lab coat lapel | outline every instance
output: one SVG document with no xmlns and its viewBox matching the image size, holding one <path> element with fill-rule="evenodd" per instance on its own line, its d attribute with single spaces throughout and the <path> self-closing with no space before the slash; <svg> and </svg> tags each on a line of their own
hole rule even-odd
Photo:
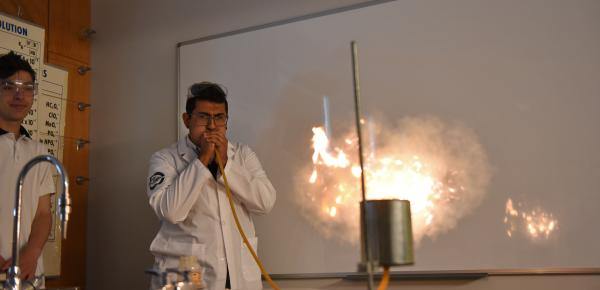
<svg viewBox="0 0 600 290">
<path fill-rule="evenodd" d="M 188 136 L 186 134 L 186 137 L 182 138 L 179 140 L 177 145 L 178 151 L 178 155 L 188 164 L 197 157 L 197 153 L 194 150 L 193 143 L 190 141 Z"/>
</svg>

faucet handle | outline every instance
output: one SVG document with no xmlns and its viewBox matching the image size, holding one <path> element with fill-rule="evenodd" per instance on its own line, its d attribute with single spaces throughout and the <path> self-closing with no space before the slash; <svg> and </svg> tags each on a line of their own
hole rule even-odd
<svg viewBox="0 0 600 290">
<path fill-rule="evenodd" d="M 29 280 L 22 280 L 22 289 L 25 290 L 31 290 L 42 289 L 39 287 L 41 287 L 45 277 L 42 273 L 42 275 L 35 276 Z"/>
<path fill-rule="evenodd" d="M 22 285 L 21 280 L 19 277 L 20 273 L 21 273 L 20 269 L 18 265 L 13 265 L 8 268 L 7 275 L 8 275 L 7 279 L 5 283 L 5 288 L 2 289 L 11 290 L 20 290 Z"/>
</svg>

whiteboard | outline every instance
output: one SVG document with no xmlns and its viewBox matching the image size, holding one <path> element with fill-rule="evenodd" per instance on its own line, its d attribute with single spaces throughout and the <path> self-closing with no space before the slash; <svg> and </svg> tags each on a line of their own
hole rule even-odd
<svg viewBox="0 0 600 290">
<path fill-rule="evenodd" d="M 276 205 L 269 215 L 255 218 L 259 243 L 259 254 L 270 272 L 276 274 L 344 273 L 355 271 L 360 258 L 358 245 L 333 226 L 308 204 L 307 192 L 319 200 L 321 188 L 301 183 L 309 178 L 313 151 L 311 147 L 312 128 L 324 124 L 323 96 L 328 96 L 331 141 L 341 145 L 353 128 L 352 78 L 350 58 L 350 40 L 358 42 L 362 99 L 367 128 L 373 120 L 373 128 L 385 128 L 377 134 L 364 136 L 377 155 L 386 150 L 421 150 L 422 158 L 441 162 L 450 175 L 453 165 L 467 186 L 459 189 L 468 194 L 438 203 L 430 229 L 413 213 L 413 223 L 419 223 L 415 265 L 401 270 L 456 270 L 562 268 L 592 268 L 600 266 L 600 232 L 595 224 L 600 218 L 600 76 L 600 1 L 546 1 L 404 0 L 365 5 L 184 42 L 178 45 L 178 91 L 179 113 L 183 112 L 188 86 L 197 81 L 215 81 L 227 87 L 230 106 L 229 138 L 250 145 L 257 153 L 278 193 Z M 179 123 L 179 135 L 186 135 L 185 127 Z"/>
</svg>

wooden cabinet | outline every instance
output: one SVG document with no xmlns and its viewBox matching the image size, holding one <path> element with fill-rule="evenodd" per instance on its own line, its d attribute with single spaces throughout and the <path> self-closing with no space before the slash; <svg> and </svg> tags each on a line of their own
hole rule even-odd
<svg viewBox="0 0 600 290">
<path fill-rule="evenodd" d="M 61 273 L 60 277 L 54 278 L 46 278 L 46 288 L 62 288 L 78 286 L 81 289 L 85 289 L 86 261 L 86 226 L 87 204 L 88 182 L 77 183 L 77 176 L 88 177 L 88 172 L 89 144 L 78 148 L 77 143 L 77 139 L 72 137 L 64 140 L 64 150 L 63 163 L 69 175 L 69 187 L 71 200 L 72 210 L 68 224 L 67 239 L 62 241 L 61 262 Z M 73 113 L 70 105 L 68 110 L 68 115 Z M 84 163 L 80 160 L 86 160 Z"/>
<path fill-rule="evenodd" d="M 62 244 L 61 276 L 57 279 L 47 279 L 47 286 L 53 288 L 78 286 L 83 289 L 85 285 L 86 265 L 86 229 L 88 180 L 78 183 L 77 177 L 89 178 L 89 144 L 78 145 L 78 140 L 89 141 L 89 116 L 91 108 L 79 109 L 79 104 L 88 104 L 90 91 L 90 72 L 80 72 L 82 67 L 87 67 L 87 65 L 70 57 L 48 50 L 47 62 L 67 70 L 69 75 L 68 86 L 68 100 L 67 104 L 63 162 L 69 174 L 72 206 L 72 211 L 68 227 L 68 238 Z"/>
<path fill-rule="evenodd" d="M 47 63 L 55 65 L 68 71 L 69 78 L 68 91 L 68 97 L 70 101 L 81 102 L 87 103 L 89 99 L 90 89 L 90 78 L 91 72 L 87 71 L 88 65 L 73 59 L 67 56 L 50 51 L 47 55 Z M 77 124 L 71 124 L 67 122 L 67 126 L 75 125 Z M 79 72 L 83 69 L 82 73 Z"/>
<path fill-rule="evenodd" d="M 43 27 L 48 27 L 48 22 L 49 0 L 0 0 L 0 11 L 13 16 L 18 16 L 19 8 L 20 6 L 21 13 L 20 18 L 27 21 L 31 22 Z"/>
<path fill-rule="evenodd" d="M 89 65 L 90 61 L 90 41 L 81 35 L 85 30 L 90 28 L 91 22 L 91 13 L 90 0 L 49 0 L 49 15 L 48 24 L 47 49 L 48 53 L 54 53 L 59 54 L 65 57 L 71 58 L 84 64 Z"/>
</svg>

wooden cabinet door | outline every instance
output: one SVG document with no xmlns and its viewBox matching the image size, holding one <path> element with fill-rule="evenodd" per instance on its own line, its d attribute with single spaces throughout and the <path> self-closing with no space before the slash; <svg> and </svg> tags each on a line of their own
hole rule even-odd
<svg viewBox="0 0 600 290">
<path fill-rule="evenodd" d="M 66 122 L 64 144 L 63 162 L 68 172 L 71 196 L 72 211 L 68 227 L 68 235 L 66 240 L 62 241 L 61 260 L 61 276 L 56 279 L 47 279 L 47 287 L 57 288 L 62 287 L 85 287 L 86 267 L 86 227 L 87 205 L 88 182 L 77 183 L 77 176 L 88 178 L 89 174 L 89 144 L 77 145 L 79 139 L 84 140 L 89 140 L 89 115 L 91 108 L 79 109 L 79 104 L 88 104 L 90 85 L 90 72 L 80 74 L 79 69 L 84 64 L 69 58 L 49 51 L 47 62 L 67 70 L 69 74 L 68 87 L 68 98 L 66 114 Z"/>
<path fill-rule="evenodd" d="M 49 5 L 48 0 L 0 0 L 0 11 L 10 15 L 19 17 L 18 13 L 20 8 L 21 15 L 20 16 L 21 19 L 31 22 L 43 27 L 48 27 L 48 15 Z"/>
<path fill-rule="evenodd" d="M 49 0 L 48 40 L 47 38 L 48 53 L 55 53 L 78 61 L 89 66 L 90 60 L 90 41 L 82 37 L 82 32 L 90 27 L 91 19 L 91 5 L 89 0 Z"/>
</svg>

